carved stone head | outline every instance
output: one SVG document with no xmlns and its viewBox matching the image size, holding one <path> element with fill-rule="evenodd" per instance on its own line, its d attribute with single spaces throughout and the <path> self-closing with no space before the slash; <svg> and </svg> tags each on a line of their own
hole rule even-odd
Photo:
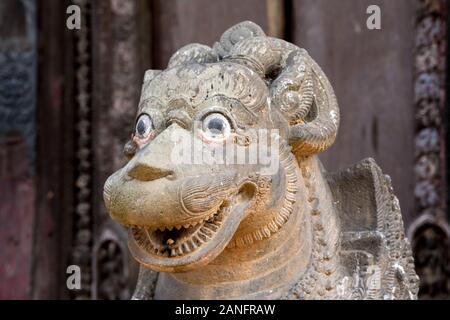
<svg viewBox="0 0 450 320">
<path fill-rule="evenodd" d="M 158 271 L 175 272 L 190 270 L 208 264 L 227 248 L 244 246 L 270 237 L 284 227 L 291 215 L 298 190 L 298 166 L 302 159 L 323 152 L 334 142 L 339 124 L 339 111 L 333 91 L 326 77 L 306 51 L 282 40 L 267 37 L 258 26 L 250 22 L 243 22 L 226 31 L 213 48 L 197 44 L 192 44 L 182 48 L 173 55 L 166 70 L 146 72 L 132 139 L 125 147 L 125 153 L 130 161 L 108 179 L 104 188 L 104 197 L 107 209 L 113 219 L 130 228 L 129 245 L 133 256 L 143 265 Z"/>
</svg>

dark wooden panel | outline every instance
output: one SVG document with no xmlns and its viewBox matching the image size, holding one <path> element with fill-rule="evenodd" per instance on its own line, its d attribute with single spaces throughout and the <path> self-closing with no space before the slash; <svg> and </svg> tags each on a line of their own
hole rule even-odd
<svg viewBox="0 0 450 320">
<path fill-rule="evenodd" d="M 342 0 L 338 1 L 318 0 L 297 0 L 293 3 L 295 23 L 294 38 L 296 44 L 307 49 L 315 60 L 321 65 L 334 86 L 341 110 L 341 125 L 336 144 L 321 157 L 329 170 L 337 170 L 369 156 L 375 158 L 385 173 L 391 176 L 396 193 L 399 197 L 403 213 L 408 222 L 414 208 L 413 186 L 414 182 L 413 165 L 414 158 L 413 141 L 413 65 L 415 1 L 405 0 L 388 1 L 372 0 Z M 382 30 L 368 30 L 366 26 L 366 8 L 373 3 L 381 7 Z"/>
<path fill-rule="evenodd" d="M 224 31 L 233 25 L 245 20 L 250 20 L 258 24 L 265 30 L 267 30 L 267 22 L 266 1 L 260 0 L 229 0 L 225 1 L 221 0 L 156 0 L 152 2 L 153 6 L 153 20 L 154 37 L 153 46 L 154 68 L 164 68 L 172 54 L 182 46 L 191 43 L 200 43 L 212 46 L 219 38 Z"/>
<path fill-rule="evenodd" d="M 71 37 L 73 33 L 65 28 L 66 18 L 66 8 L 71 3 L 67 0 L 51 0 L 47 1 L 39 1 L 39 50 L 38 113 L 36 121 L 38 125 L 37 148 L 37 174 L 36 217 L 33 256 L 33 290 L 32 294 L 34 299 L 54 299 L 68 297 L 66 285 L 66 269 L 69 263 L 68 258 L 71 247 L 72 234 L 73 196 L 74 185 L 73 178 L 74 166 L 73 139 L 73 69 Z"/>
<path fill-rule="evenodd" d="M 150 2 L 141 0 L 93 1 L 92 26 L 92 78 L 93 82 L 92 101 L 92 179 L 93 229 L 94 233 L 92 257 L 92 274 L 93 290 L 91 297 L 97 299 L 129 299 L 134 288 L 137 275 L 137 263 L 130 257 L 127 247 L 127 233 L 123 227 L 111 220 L 105 209 L 103 199 L 103 186 L 108 176 L 125 164 L 126 160 L 122 152 L 125 142 L 130 138 L 138 105 L 143 77 L 146 70 L 150 68 L 151 58 L 151 49 Z"/>
</svg>

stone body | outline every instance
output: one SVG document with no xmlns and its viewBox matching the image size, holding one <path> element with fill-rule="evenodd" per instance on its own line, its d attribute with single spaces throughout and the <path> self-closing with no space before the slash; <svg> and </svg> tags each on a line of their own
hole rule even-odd
<svg viewBox="0 0 450 320">
<path fill-rule="evenodd" d="M 418 281 L 408 241 L 405 237 L 399 203 L 393 192 L 389 177 L 383 174 L 373 159 L 366 159 L 352 167 L 336 173 L 327 173 L 316 156 L 334 143 L 339 125 L 339 110 L 333 90 L 326 76 L 305 50 L 279 39 L 266 37 L 260 27 L 250 22 L 243 22 L 227 30 L 213 48 L 198 44 L 187 45 L 173 55 L 165 71 L 146 71 L 134 134 L 124 148 L 129 162 L 106 181 L 104 189 L 105 204 L 112 218 L 130 229 L 128 248 L 142 267 L 133 299 L 416 299 L 418 289 Z M 240 148 L 249 154 L 269 141 L 271 158 L 276 165 L 268 172 L 266 162 L 217 161 L 217 154 L 226 146 Z M 188 144 L 193 151 L 192 162 L 180 161 L 179 148 Z M 259 132 L 270 132 L 270 139 L 263 139 Z M 202 161 L 194 161 L 200 153 Z"/>
</svg>

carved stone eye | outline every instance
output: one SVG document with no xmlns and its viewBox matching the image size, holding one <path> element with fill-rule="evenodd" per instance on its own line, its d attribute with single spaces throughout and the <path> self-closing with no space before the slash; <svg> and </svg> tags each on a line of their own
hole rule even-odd
<svg viewBox="0 0 450 320">
<path fill-rule="evenodd" d="M 202 129 L 206 137 L 213 140 L 224 140 L 229 136 L 231 132 L 231 128 L 229 120 L 226 117 L 219 113 L 212 113 L 205 117 L 202 124 Z"/>
<path fill-rule="evenodd" d="M 143 140 L 148 138 L 153 129 L 153 124 L 151 119 L 149 115 L 145 114 L 142 114 L 138 119 L 136 123 L 135 132 L 135 136 L 139 139 Z"/>
</svg>

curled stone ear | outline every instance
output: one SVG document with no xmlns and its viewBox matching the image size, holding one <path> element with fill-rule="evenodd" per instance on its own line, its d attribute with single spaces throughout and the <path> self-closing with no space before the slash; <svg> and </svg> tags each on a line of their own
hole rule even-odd
<svg viewBox="0 0 450 320">
<path fill-rule="evenodd" d="M 290 124 L 293 125 L 306 122 L 305 117 L 311 113 L 311 109 L 314 101 L 314 82 L 312 76 L 312 68 L 307 62 L 307 55 L 306 51 L 300 50 L 296 50 L 290 53 L 286 61 L 286 65 L 281 74 L 271 83 L 271 94 L 273 100 Z"/>
<path fill-rule="evenodd" d="M 332 87 L 327 78 L 321 69 L 307 53 L 305 50 L 293 50 L 288 56 L 286 63 L 281 73 L 273 82 L 271 88 L 271 94 L 275 103 L 290 123 L 290 142 L 293 148 L 294 155 L 302 156 L 316 154 L 324 151 L 330 147 L 334 142 L 336 137 L 339 124 L 339 108 Z"/>
<path fill-rule="evenodd" d="M 321 69 L 305 50 L 279 39 L 257 36 L 259 37 L 251 37 L 241 40 L 232 47 L 229 52 L 228 60 L 244 65 L 256 72 L 270 83 L 270 94 L 274 107 L 278 109 L 290 123 L 289 140 L 295 156 L 306 156 L 322 152 L 331 146 L 335 140 L 339 124 L 339 108 L 331 85 Z"/>
</svg>

